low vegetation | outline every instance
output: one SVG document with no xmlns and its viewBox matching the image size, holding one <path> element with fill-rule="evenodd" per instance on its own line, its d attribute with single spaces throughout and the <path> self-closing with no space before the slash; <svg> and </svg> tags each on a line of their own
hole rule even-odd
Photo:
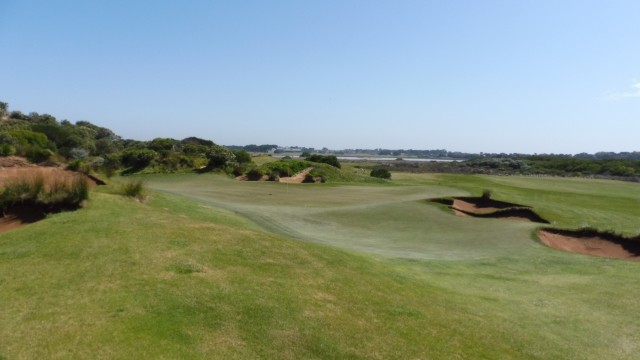
<svg viewBox="0 0 640 360">
<path fill-rule="evenodd" d="M 312 162 L 329 164 L 337 168 L 341 168 L 341 164 L 340 163 L 335 155 L 308 154 L 308 153 L 304 155 L 305 159 Z"/>
<path fill-rule="evenodd" d="M 122 193 L 126 196 L 135 198 L 139 199 L 143 199 L 146 191 L 145 186 L 143 181 L 139 179 L 135 179 L 133 180 L 129 180 L 125 182 L 122 186 Z"/>
<path fill-rule="evenodd" d="M 5 182 L 0 188 L 0 210 L 5 212 L 17 206 L 35 206 L 49 211 L 54 210 L 79 207 L 82 202 L 88 198 L 88 189 L 87 180 L 83 177 L 79 175 L 56 176 L 45 179 L 44 175 L 35 171 L 30 176 L 12 179 Z"/>
<path fill-rule="evenodd" d="M 378 178 L 386 179 L 390 179 L 391 177 L 391 173 L 388 169 L 382 168 L 376 168 L 372 170 L 371 169 L 370 176 Z"/>
<path fill-rule="evenodd" d="M 506 157 L 493 158 L 489 157 L 478 157 L 470 160 L 454 162 L 422 162 L 398 161 L 369 165 L 371 167 L 380 167 L 393 171 L 423 173 L 484 174 L 491 175 L 539 175 L 573 177 L 593 177 L 636 181 L 640 181 L 640 160 L 630 159 L 615 159 L 581 158 L 561 156 L 528 156 L 522 155 L 516 158 Z"/>
</svg>

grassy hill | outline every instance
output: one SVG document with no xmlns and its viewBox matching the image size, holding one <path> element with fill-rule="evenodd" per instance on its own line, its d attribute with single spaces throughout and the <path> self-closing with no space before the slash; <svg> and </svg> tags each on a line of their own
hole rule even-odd
<svg viewBox="0 0 640 360">
<path fill-rule="evenodd" d="M 455 217 L 440 207 L 423 201 L 428 197 L 468 195 L 490 187 L 495 197 L 533 206 L 560 225 L 579 224 L 586 214 L 592 226 L 616 226 L 620 231 L 634 232 L 639 184 L 582 180 L 412 175 L 394 174 L 394 184 L 316 185 L 239 182 L 220 175 L 191 175 L 145 176 L 148 186 L 157 190 L 146 204 L 106 192 L 93 192 L 87 206 L 79 211 L 53 215 L 38 223 L 0 235 L 0 358 L 156 358 L 160 359 L 325 358 L 381 359 L 396 358 L 620 358 L 634 359 L 640 349 L 640 316 L 637 311 L 640 283 L 638 263 L 572 254 L 547 248 L 532 239 L 533 223 Z"/>
</svg>

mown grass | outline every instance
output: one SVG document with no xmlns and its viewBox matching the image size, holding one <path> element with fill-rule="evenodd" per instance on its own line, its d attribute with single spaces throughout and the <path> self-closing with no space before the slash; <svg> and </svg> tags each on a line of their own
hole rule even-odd
<svg viewBox="0 0 640 360">
<path fill-rule="evenodd" d="M 533 206 L 542 217 L 551 221 L 554 226 L 570 228 L 594 227 L 604 231 L 614 231 L 629 236 L 640 234 L 640 224 L 637 220 L 640 216 L 640 184 L 637 183 L 578 178 L 542 177 L 442 175 L 441 175 L 427 180 L 425 184 L 445 184 L 466 190 L 475 195 L 480 195 L 481 188 L 492 190 L 492 198 Z M 397 173 L 393 176 L 399 183 L 413 184 L 420 179 L 419 175 Z"/>
<path fill-rule="evenodd" d="M 457 217 L 421 200 L 425 197 L 468 195 L 489 187 L 496 198 L 531 205 L 527 197 L 534 193 L 525 185 L 499 183 L 504 179 L 430 176 L 399 180 L 404 186 L 362 186 L 300 185 L 236 182 L 219 175 L 176 175 L 145 177 L 149 187 L 185 195 L 180 197 L 155 192 L 147 203 L 98 192 L 81 212 L 56 214 L 39 223 L 0 235 L 0 355 L 9 358 L 290 358 L 346 358 L 377 359 L 400 358 L 536 358 L 633 359 L 640 349 L 640 316 L 636 310 L 640 281 L 636 275 L 638 263 L 565 253 L 542 246 L 532 239 L 533 224 Z M 596 187 L 594 196 L 623 192 L 625 184 L 610 182 L 607 190 Z M 303 240 L 337 239 L 332 247 L 291 239 L 292 235 Z M 499 195 L 518 194 L 523 201 Z M 362 254 L 362 249 L 385 256 Z M 601 207 L 617 205 L 615 199 Z M 493 186 L 475 186 L 490 181 Z"/>
</svg>

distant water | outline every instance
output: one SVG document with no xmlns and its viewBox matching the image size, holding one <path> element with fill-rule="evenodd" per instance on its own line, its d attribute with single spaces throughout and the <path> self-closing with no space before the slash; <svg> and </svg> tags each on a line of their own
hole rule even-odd
<svg viewBox="0 0 640 360">
<path fill-rule="evenodd" d="M 354 161 L 395 161 L 399 158 L 395 157 L 373 157 L 351 156 L 337 156 L 337 159 L 341 160 Z M 417 162 L 454 162 L 461 161 L 463 160 L 441 159 L 437 159 L 415 158 L 400 158 L 404 161 Z M 281 158 L 288 155 L 284 154 L 285 155 L 274 155 L 274 157 Z"/>
<path fill-rule="evenodd" d="M 369 157 L 347 156 L 338 156 L 337 158 L 340 160 L 345 160 L 356 161 L 360 160 L 371 161 L 396 161 L 397 158 L 393 157 Z M 404 161 L 423 162 L 451 162 L 458 161 L 460 160 L 442 159 L 436 159 L 414 158 L 400 158 Z"/>
</svg>

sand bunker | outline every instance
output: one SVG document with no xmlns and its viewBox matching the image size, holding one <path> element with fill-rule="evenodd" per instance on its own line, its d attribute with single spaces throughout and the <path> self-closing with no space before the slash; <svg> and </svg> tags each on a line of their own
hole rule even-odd
<svg viewBox="0 0 640 360">
<path fill-rule="evenodd" d="M 610 233 L 604 233 L 593 230 L 582 230 L 576 231 L 553 229 L 542 229 L 538 234 L 541 242 L 550 247 L 566 251 L 582 254 L 640 261 L 640 237 L 632 238 L 626 238 L 622 236 Z"/>
<path fill-rule="evenodd" d="M 302 183 L 304 182 L 306 177 L 313 169 L 313 167 L 309 167 L 297 173 L 293 176 L 289 177 L 280 177 L 278 181 L 278 182 L 285 183 Z"/>
<path fill-rule="evenodd" d="M 273 180 L 276 182 L 285 183 L 293 183 L 314 182 L 320 182 L 321 178 L 316 181 L 316 178 L 312 178 L 314 181 L 307 181 L 309 173 L 313 170 L 312 166 L 301 171 L 290 177 L 277 177 Z M 267 181 L 271 178 L 267 175 L 263 175 L 258 179 L 252 179 L 246 175 L 242 175 L 237 177 L 236 176 L 236 180 L 243 181 Z"/>
<path fill-rule="evenodd" d="M 478 197 L 455 197 L 452 206 L 456 209 L 477 214 L 486 214 L 495 212 L 499 210 L 514 208 L 531 208 L 528 206 L 522 205 Z"/>
<path fill-rule="evenodd" d="M 430 199 L 430 201 L 446 205 L 453 211 L 455 215 L 469 217 L 492 218 L 496 218 L 512 220 L 537 222 L 542 223 L 550 223 L 540 216 L 529 206 L 512 203 L 479 197 L 457 197 L 450 199 L 444 198 Z"/>
</svg>

